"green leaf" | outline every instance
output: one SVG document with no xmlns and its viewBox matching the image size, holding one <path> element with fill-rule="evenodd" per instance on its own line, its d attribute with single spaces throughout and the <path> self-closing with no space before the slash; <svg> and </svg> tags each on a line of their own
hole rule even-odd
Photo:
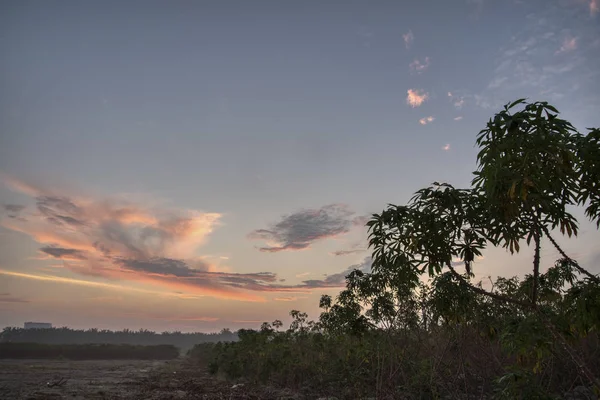
<svg viewBox="0 0 600 400">
<path fill-rule="evenodd" d="M 515 101 L 508 106 L 508 109 L 510 109 L 514 107 L 514 106 L 522 103 L 525 102 L 526 98 L 522 98 L 520 99 L 519 99 Z"/>
</svg>

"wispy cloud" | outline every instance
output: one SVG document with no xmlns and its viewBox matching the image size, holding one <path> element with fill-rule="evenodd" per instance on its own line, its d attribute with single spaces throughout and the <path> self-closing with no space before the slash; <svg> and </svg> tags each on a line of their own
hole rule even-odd
<svg viewBox="0 0 600 400">
<path fill-rule="evenodd" d="M 407 98 L 406 100 L 407 104 L 414 108 L 419 106 L 425 102 L 428 98 L 429 97 L 428 93 L 422 90 L 418 89 L 408 89 L 407 94 Z"/>
<path fill-rule="evenodd" d="M 575 37 L 568 37 L 563 40 L 561 47 L 554 53 L 557 54 L 557 55 L 563 53 L 574 51 L 577 47 L 577 38 Z"/>
<path fill-rule="evenodd" d="M 317 209 L 305 209 L 282 217 L 280 221 L 274 224 L 268 229 L 259 229 L 249 233 L 248 238 L 255 240 L 263 240 L 267 241 L 267 246 L 261 247 L 259 251 L 268 252 L 276 252 L 290 250 L 300 250 L 309 248 L 316 241 L 345 234 L 350 231 L 352 227 L 361 223 L 362 217 L 355 214 L 348 206 L 341 204 L 331 204 Z"/>
<path fill-rule="evenodd" d="M 475 7 L 472 16 L 476 19 L 479 17 L 483 10 L 483 5 L 484 7 L 485 0 L 466 0 L 467 4 L 474 5 Z"/>
<path fill-rule="evenodd" d="M 419 122 L 421 125 L 425 125 L 434 121 L 435 118 L 433 116 L 429 116 L 420 119 Z"/>
<path fill-rule="evenodd" d="M 505 76 L 496 76 L 488 85 L 488 89 L 495 89 L 500 87 L 509 79 Z"/>
<path fill-rule="evenodd" d="M 350 250 L 340 250 L 332 252 L 331 254 L 335 256 L 343 256 L 348 255 L 365 252 L 365 249 L 352 249 Z"/>
<path fill-rule="evenodd" d="M 2 209 L 6 212 L 6 216 L 9 218 L 14 219 L 21 221 L 25 221 L 25 218 L 21 216 L 23 211 L 26 207 L 22 205 L 14 204 L 3 204 Z"/>
<path fill-rule="evenodd" d="M 232 320 L 231 322 L 235 323 L 250 324 L 259 324 L 266 321 L 260 320 Z"/>
<path fill-rule="evenodd" d="M 330 275 L 323 279 L 306 280 L 294 285 L 285 285 L 273 272 L 237 273 L 223 271 L 196 254 L 197 249 L 218 224 L 220 214 L 186 210 L 150 208 L 136 203 L 86 197 L 77 197 L 38 188 L 12 179 L 10 188 L 26 188 L 23 192 L 33 197 L 36 207 L 27 214 L 27 220 L 2 219 L 0 224 L 6 228 L 26 234 L 41 244 L 40 253 L 46 258 L 62 261 L 63 268 L 90 279 L 78 279 L 50 274 L 39 274 L 0 270 L 0 274 L 21 278 L 57 283 L 172 296 L 205 296 L 248 301 L 267 301 L 258 293 L 308 293 L 317 288 L 338 288 L 344 286 L 344 273 Z M 269 230 L 256 230 L 252 235 L 274 242 L 273 246 L 265 247 L 264 251 L 307 248 L 315 241 L 343 234 L 364 223 L 365 218 L 341 204 L 333 204 L 317 209 L 307 209 L 285 216 Z M 139 283 L 135 287 L 126 282 Z"/>
<path fill-rule="evenodd" d="M 573 0 L 561 2 L 551 2 L 538 12 L 526 15 L 522 30 L 507 40 L 505 45 L 498 50 L 495 61 L 497 66 L 484 89 L 472 96 L 476 105 L 485 109 L 498 110 L 505 103 L 515 98 L 528 97 L 538 101 L 540 95 L 545 100 L 555 102 L 566 97 L 570 98 L 569 107 L 592 110 L 599 105 L 597 99 L 586 95 L 587 89 L 593 87 L 598 81 L 600 71 L 596 66 L 600 61 L 599 53 L 594 48 L 594 43 L 597 39 L 597 27 L 591 22 L 584 20 L 572 25 L 566 22 L 565 15 L 572 13 Z"/>
<path fill-rule="evenodd" d="M 463 119 L 463 116 L 458 116 L 453 118 L 455 121 L 459 121 Z"/>
<path fill-rule="evenodd" d="M 69 284 L 79 286 L 95 287 L 118 290 L 144 293 L 149 294 L 162 294 L 162 292 L 137 288 L 128 287 L 124 285 L 102 282 L 93 281 L 56 276 L 24 273 L 0 269 L 0 275 L 10 276 L 13 277 L 33 280 Z"/>
<path fill-rule="evenodd" d="M 430 59 L 429 57 L 425 57 L 423 61 L 416 59 L 412 62 L 409 65 L 410 70 L 413 72 L 419 73 L 419 74 L 427 70 L 430 65 Z"/>
<path fill-rule="evenodd" d="M 372 260 L 370 256 L 368 256 L 359 264 L 355 264 L 350 266 L 342 272 L 334 274 L 328 275 L 322 280 L 307 280 L 303 281 L 303 285 L 307 287 L 316 288 L 332 288 L 343 287 L 345 286 L 346 276 L 350 274 L 353 270 L 359 270 L 363 272 L 368 272 L 371 270 Z"/>
<path fill-rule="evenodd" d="M 29 300 L 18 297 L 13 296 L 9 293 L 0 293 L 0 303 L 27 303 L 31 302 Z"/>
<path fill-rule="evenodd" d="M 265 301 L 263 297 L 249 292 L 306 292 L 311 289 L 306 284 L 300 287 L 279 285 L 277 275 L 270 272 L 242 273 L 225 272 L 221 266 L 215 266 L 197 255 L 197 250 L 219 223 L 221 215 L 217 213 L 151 207 L 129 201 L 75 196 L 55 190 L 45 189 L 12 178 L 3 181 L 11 188 L 31 196 L 35 203 L 35 208 L 27 212 L 24 221 L 5 217 L 0 223 L 5 228 L 26 234 L 40 244 L 41 259 L 61 260 L 63 268 L 93 279 L 89 280 L 30 274 L 14 275 L 23 278 L 125 290 L 130 289 L 127 285 L 99 282 L 92 280 L 100 278 L 115 281 L 132 281 L 190 295 L 252 301 Z M 284 238 L 287 222 L 290 245 L 307 244 L 318 238 L 341 233 L 349 229 L 358 217 L 342 206 L 329 206 L 310 218 L 302 220 L 302 212 L 295 217 L 309 225 L 294 225 L 294 217 L 276 227 Z M 23 214 L 23 207 L 8 207 Z"/>
<path fill-rule="evenodd" d="M 41 252 L 46 254 L 53 258 L 57 259 L 77 261 L 85 260 L 87 259 L 82 251 L 75 249 L 69 249 L 58 247 L 54 247 L 48 246 L 40 248 Z"/>
<path fill-rule="evenodd" d="M 411 29 L 407 33 L 403 34 L 403 38 L 406 48 L 409 49 L 412 45 L 414 41 L 414 36 Z"/>
<path fill-rule="evenodd" d="M 123 317 L 129 317 L 145 319 L 154 320 L 158 320 L 168 322 L 214 322 L 219 320 L 220 318 L 216 317 L 195 315 L 180 315 L 174 314 L 149 313 L 145 312 L 141 313 L 137 312 L 127 313 L 117 313 L 116 316 Z"/>
<path fill-rule="evenodd" d="M 450 148 L 450 144 L 446 144 L 442 149 L 445 151 L 449 151 L 451 147 Z"/>
<path fill-rule="evenodd" d="M 10 213 L 14 214 L 18 214 L 20 212 L 24 209 L 25 209 L 25 206 L 21 205 L 13 204 L 5 204 L 4 203 L 3 208 Z"/>
<path fill-rule="evenodd" d="M 455 93 L 451 92 L 448 92 L 447 95 L 454 106 L 458 109 L 462 108 L 465 103 L 465 96 L 463 95 L 459 95 Z"/>
<path fill-rule="evenodd" d="M 600 2 L 597 0 L 589 0 L 589 7 L 590 15 L 593 16 L 600 11 Z"/>
<path fill-rule="evenodd" d="M 298 297 L 286 296 L 284 297 L 277 297 L 272 300 L 276 301 L 287 302 L 291 302 L 296 301 L 300 299 L 306 299 L 306 297 Z"/>
<path fill-rule="evenodd" d="M 375 36 L 371 29 L 365 26 L 363 26 L 359 28 L 358 32 L 358 36 L 361 38 L 363 46 L 368 47 L 372 46 L 371 45 L 371 41 L 374 37 Z"/>
</svg>

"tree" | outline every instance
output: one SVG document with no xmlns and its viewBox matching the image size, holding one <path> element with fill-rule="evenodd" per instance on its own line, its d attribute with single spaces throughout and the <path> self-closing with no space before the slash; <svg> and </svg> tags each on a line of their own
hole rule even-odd
<svg viewBox="0 0 600 400">
<path fill-rule="evenodd" d="M 588 379 L 598 385 L 598 381 L 581 361 L 545 314 L 538 309 L 540 298 L 541 238 L 546 235 L 563 256 L 563 262 L 586 276 L 583 286 L 598 285 L 599 279 L 565 254 L 551 234 L 551 230 L 558 228 L 563 235 L 576 236 L 578 232 L 578 220 L 569 212 L 569 207 L 587 204 L 586 215 L 600 227 L 600 186 L 598 178 L 600 169 L 600 134 L 598 128 L 583 136 L 568 121 L 558 118 L 558 110 L 545 102 L 528 103 L 521 99 L 507 105 L 487 123 L 487 127 L 480 132 L 476 142 L 480 149 L 477 159 L 478 165 L 471 188 L 458 189 L 447 183 L 437 183 L 416 192 L 407 205 L 390 205 L 380 214 L 375 214 L 367 224 L 369 228 L 369 245 L 373 250 L 373 274 L 383 274 L 387 276 L 401 276 L 414 287 L 419 277 L 426 272 L 438 285 L 454 281 L 475 293 L 518 306 L 522 310 L 535 313 Z M 519 252 L 523 241 L 534 244 L 534 255 L 531 275 L 525 280 L 530 292 L 527 299 L 486 290 L 471 283 L 475 258 L 481 255 L 487 246 L 502 246 L 509 249 L 511 253 Z M 465 265 L 465 274 L 458 274 L 456 258 Z M 524 106 L 520 111 L 511 113 L 516 106 Z"/>
<path fill-rule="evenodd" d="M 586 136 L 580 135 L 568 121 L 558 118 L 558 110 L 545 102 L 527 103 L 521 98 L 507 106 L 487 123 L 487 127 L 478 134 L 477 143 L 481 149 L 477 157 L 478 166 L 473 183 L 474 189 L 484 201 L 489 220 L 488 233 L 491 242 L 508 248 L 512 252 L 519 251 L 521 241 L 525 239 L 528 245 L 533 238 L 535 244 L 531 301 L 536 306 L 538 299 L 541 237 L 545 234 L 550 236 L 549 230 L 559 227 L 562 234 L 577 235 L 578 230 L 577 221 L 566 207 L 591 201 L 586 211 L 589 217 L 600 222 L 598 211 L 599 195 L 598 177 L 599 151 L 597 130 Z M 523 109 L 511 115 L 511 110 L 518 105 L 526 105 Z"/>
</svg>

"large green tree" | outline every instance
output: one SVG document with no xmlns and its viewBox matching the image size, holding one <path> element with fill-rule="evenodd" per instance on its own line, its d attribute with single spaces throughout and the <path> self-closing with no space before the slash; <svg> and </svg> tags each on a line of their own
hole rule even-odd
<svg viewBox="0 0 600 400">
<path fill-rule="evenodd" d="M 427 273 L 437 285 L 455 282 L 461 287 L 503 303 L 511 304 L 523 312 L 536 315 L 590 381 L 598 381 L 572 350 L 540 305 L 540 286 L 548 280 L 541 272 L 541 239 L 546 236 L 562 255 L 561 265 L 585 275 L 582 286 L 592 297 L 598 294 L 599 278 L 566 254 L 553 235 L 557 232 L 570 237 L 578 235 L 578 222 L 571 210 L 576 206 L 583 206 L 588 217 L 600 227 L 600 130 L 592 129 L 585 135 L 580 133 L 567 121 L 559 118 L 557 109 L 545 102 L 528 103 L 522 98 L 510 104 L 488 121 L 487 126 L 478 134 L 476 142 L 480 150 L 477 156 L 477 168 L 470 188 L 458 189 L 447 183 L 437 183 L 416 192 L 407 205 L 392 205 L 369 221 L 369 244 L 373 251 L 373 274 L 404 278 L 402 287 L 417 287 L 419 277 Z M 489 246 L 503 246 L 513 253 L 521 251 L 524 242 L 534 246 L 531 273 L 526 275 L 525 286 L 529 293 L 524 297 L 516 293 L 500 293 L 471 283 L 474 261 Z M 464 264 L 465 274 L 457 271 L 457 260 Z M 575 284 L 564 275 L 560 285 Z M 437 293 L 449 292 L 438 287 Z"/>
</svg>

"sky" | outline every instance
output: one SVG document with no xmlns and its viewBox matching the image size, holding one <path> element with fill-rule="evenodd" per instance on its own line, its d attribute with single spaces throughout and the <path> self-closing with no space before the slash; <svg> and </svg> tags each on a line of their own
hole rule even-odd
<svg viewBox="0 0 600 400">
<path fill-rule="evenodd" d="M 600 4 L 599 0 L 303 1 L 25 1 L 8 0 L 0 3 L 0 326 L 21 326 L 27 320 L 80 328 L 204 331 L 258 327 L 262 321 L 287 320 L 289 311 L 296 308 L 318 318 L 318 297 L 343 290 L 345 275 L 354 268 L 370 269 L 365 220 L 391 203 L 404 204 L 415 191 L 438 180 L 467 188 L 476 167 L 475 136 L 505 103 L 521 98 L 549 101 L 580 130 L 600 125 Z M 491 249 L 474 265 L 477 277 L 524 275 L 531 263 L 531 248 L 511 257 L 502 249 Z M 591 271 L 600 272 L 599 232 L 577 211 L 582 228 L 578 240 L 560 238 L 567 251 Z M 550 267 L 558 256 L 545 242 L 542 253 L 544 268 Z"/>
</svg>

